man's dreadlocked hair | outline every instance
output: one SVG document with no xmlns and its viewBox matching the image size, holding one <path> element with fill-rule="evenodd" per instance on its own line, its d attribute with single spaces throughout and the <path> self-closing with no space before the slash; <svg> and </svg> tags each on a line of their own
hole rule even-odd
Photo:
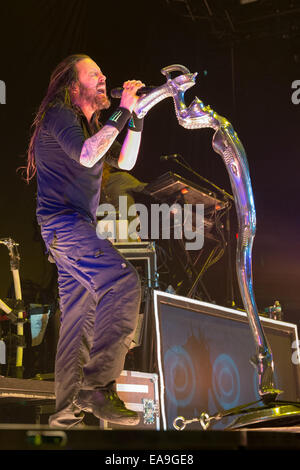
<svg viewBox="0 0 300 470">
<path fill-rule="evenodd" d="M 38 133 L 46 111 L 53 104 L 58 101 L 63 103 L 68 106 L 72 107 L 72 102 L 70 94 L 70 86 L 78 80 L 76 65 L 80 60 L 90 58 L 88 55 L 82 54 L 75 54 L 69 56 L 61 62 L 60 62 L 52 73 L 46 95 L 42 101 L 39 108 L 32 125 L 33 132 L 29 144 L 27 156 L 26 178 L 27 184 L 36 175 L 36 167 L 34 151 L 35 140 Z"/>
</svg>

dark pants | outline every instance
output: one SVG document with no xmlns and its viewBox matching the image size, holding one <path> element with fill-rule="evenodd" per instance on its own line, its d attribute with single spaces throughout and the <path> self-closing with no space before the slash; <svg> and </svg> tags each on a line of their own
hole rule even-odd
<svg viewBox="0 0 300 470">
<path fill-rule="evenodd" d="M 42 226 L 42 236 L 57 266 L 61 315 L 60 332 L 56 355 L 55 373 L 56 413 L 50 420 L 50 424 L 71 424 L 76 421 L 76 410 L 72 404 L 74 396 L 81 389 L 106 388 L 118 378 L 123 368 L 126 354 L 131 343 L 137 323 L 140 304 L 140 280 L 135 269 L 113 246 L 108 240 L 102 240 L 97 237 L 94 224 L 87 221 L 78 214 L 61 216 Z"/>
</svg>

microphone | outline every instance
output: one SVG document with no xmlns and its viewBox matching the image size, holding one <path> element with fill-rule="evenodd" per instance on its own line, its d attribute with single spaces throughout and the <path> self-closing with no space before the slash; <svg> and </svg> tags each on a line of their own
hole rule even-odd
<svg viewBox="0 0 300 470">
<path fill-rule="evenodd" d="M 172 159 L 176 160 L 178 158 L 182 156 L 179 154 L 171 154 L 169 155 L 164 155 L 160 156 L 160 160 L 163 161 L 171 160 Z"/>
<path fill-rule="evenodd" d="M 155 86 L 144 86 L 146 87 L 141 87 L 141 88 L 137 90 L 136 95 L 139 96 L 143 95 L 144 94 L 148 94 L 156 88 L 158 88 Z M 120 87 L 119 88 L 115 88 L 110 91 L 110 96 L 113 98 L 121 98 L 124 88 Z"/>
</svg>

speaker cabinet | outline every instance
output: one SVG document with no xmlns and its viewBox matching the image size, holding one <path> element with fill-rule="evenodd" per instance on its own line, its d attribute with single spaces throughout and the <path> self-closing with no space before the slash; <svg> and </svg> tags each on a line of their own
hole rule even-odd
<svg viewBox="0 0 300 470">
<path fill-rule="evenodd" d="M 203 411 L 211 416 L 218 412 L 259 400 L 257 371 L 250 362 L 250 358 L 255 354 L 256 350 L 246 313 L 203 302 L 154 290 L 154 309 L 157 349 L 157 361 L 160 379 L 160 397 L 162 429 L 168 430 L 174 429 L 173 422 L 176 417 L 182 416 L 188 419 L 199 417 Z M 272 351 L 275 365 L 275 386 L 284 392 L 278 398 L 282 400 L 300 401 L 299 345 L 296 325 L 261 317 L 261 322 Z M 216 423 L 212 429 L 224 429 L 233 419 L 227 418 Z M 188 430 L 201 429 L 200 423 L 189 425 Z"/>
<path fill-rule="evenodd" d="M 119 242 L 115 242 L 114 247 L 128 260 L 133 264 L 139 275 L 141 280 L 142 286 L 146 286 L 150 288 L 158 288 L 157 260 L 155 245 L 155 242 L 129 242 L 123 243 Z"/>
</svg>

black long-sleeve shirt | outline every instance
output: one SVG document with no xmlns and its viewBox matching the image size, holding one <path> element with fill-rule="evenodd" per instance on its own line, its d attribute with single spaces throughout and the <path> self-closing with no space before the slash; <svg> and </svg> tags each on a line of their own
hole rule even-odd
<svg viewBox="0 0 300 470">
<path fill-rule="evenodd" d="M 91 168 L 87 168 L 79 163 L 82 148 L 85 140 L 93 134 L 83 114 L 78 113 L 73 109 L 62 104 L 57 104 L 47 110 L 35 142 L 35 158 L 37 170 L 37 222 L 42 225 L 52 218 L 64 214 L 75 212 L 82 214 L 87 220 L 96 221 L 96 211 L 99 204 L 103 164 L 104 160 L 114 167 L 118 168 L 117 162 L 121 147 L 117 140 L 113 143 L 106 155 L 102 158 Z"/>
</svg>

